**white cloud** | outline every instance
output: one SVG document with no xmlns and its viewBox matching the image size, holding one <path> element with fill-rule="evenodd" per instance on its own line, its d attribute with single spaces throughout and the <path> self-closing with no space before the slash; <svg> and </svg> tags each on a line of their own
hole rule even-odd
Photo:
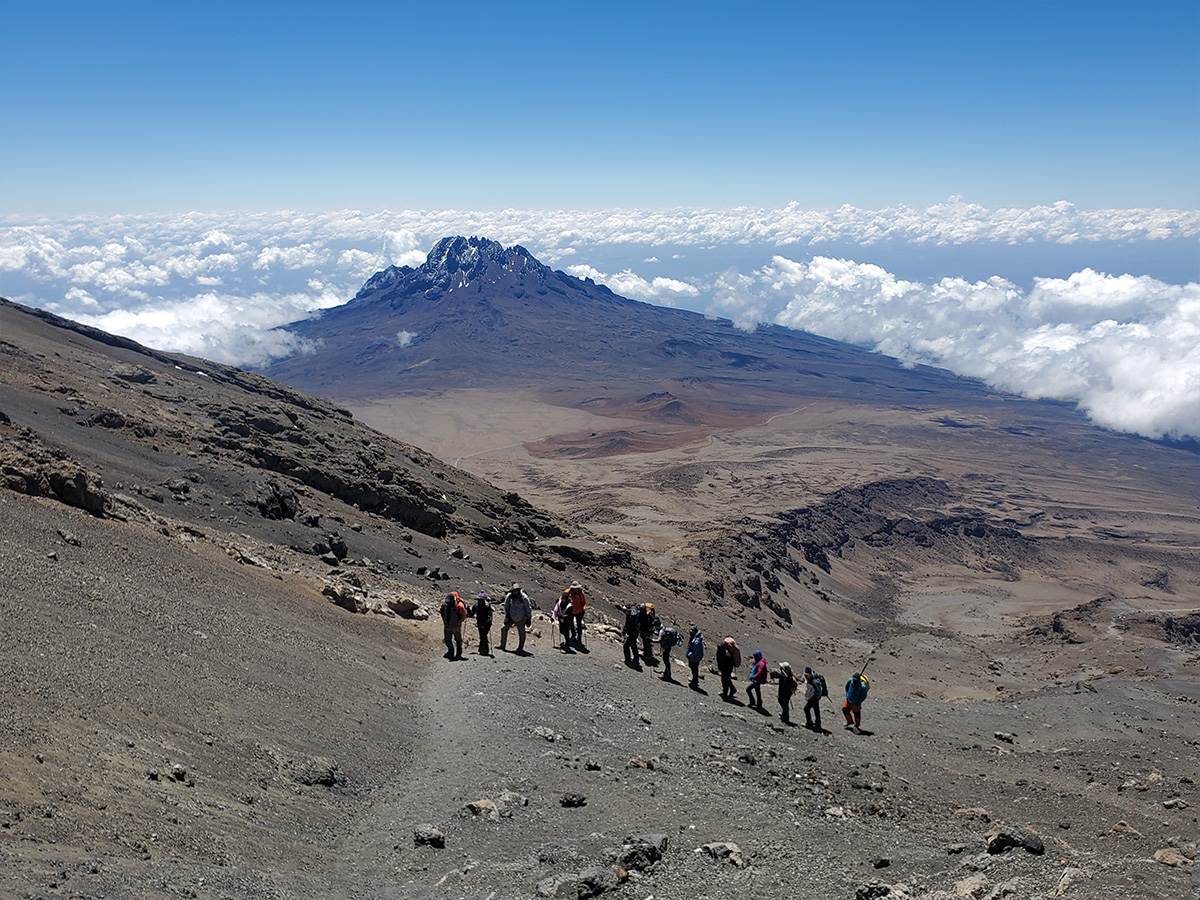
<svg viewBox="0 0 1200 900">
<path fill-rule="evenodd" d="M 1039 279 L 1028 293 L 999 277 L 973 283 L 949 277 L 931 285 L 905 281 L 876 266 L 820 256 L 804 264 L 779 256 L 752 276 L 739 276 L 720 291 L 714 309 L 744 325 L 767 321 L 874 348 L 907 362 L 935 364 L 1026 396 L 1076 401 L 1100 425 L 1156 437 L 1200 435 L 1200 284 L 1170 285 L 1147 277 L 1111 276 L 1085 270 L 1065 279 Z"/>
<path fill-rule="evenodd" d="M 418 335 L 418 333 L 404 330 L 400 330 L 396 336 L 397 346 L 400 348 L 408 347 Z"/>
<path fill-rule="evenodd" d="M 648 280 L 627 269 L 613 275 L 605 275 L 590 265 L 577 265 L 566 267 L 565 272 L 581 279 L 589 278 L 608 287 L 621 296 L 671 305 L 681 297 L 697 297 L 701 292 L 696 286 L 680 280 L 663 277 L 658 277 Z"/>
</svg>

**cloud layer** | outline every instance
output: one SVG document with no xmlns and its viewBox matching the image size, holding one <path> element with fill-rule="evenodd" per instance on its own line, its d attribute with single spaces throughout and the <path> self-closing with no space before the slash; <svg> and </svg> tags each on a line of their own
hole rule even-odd
<svg viewBox="0 0 1200 900">
<path fill-rule="evenodd" d="M 1200 284 L 1172 285 L 1147 277 L 1105 275 L 1086 269 L 1065 279 L 1041 278 L 1027 291 L 999 277 L 973 282 L 951 277 L 929 284 L 901 280 L 878 266 L 819 256 L 806 263 L 779 256 L 751 275 L 726 278 L 712 309 L 746 327 L 765 321 L 867 346 L 911 364 L 934 364 L 1025 396 L 1076 400 L 1094 421 L 1109 427 L 1154 437 L 1200 435 Z"/>
<path fill-rule="evenodd" d="M 1141 274 L 1105 274 L 1114 248 L 1141 248 L 1148 260 L 1163 246 L 1188 257 L 1178 269 L 1193 271 L 1200 212 L 1173 210 L 1080 210 L 1067 203 L 1028 209 L 992 210 L 953 199 L 926 209 L 778 209 L 682 210 L 358 212 L 96 217 L 0 225 L 0 288 L 5 296 L 153 345 L 235 364 L 255 365 L 296 349 L 295 338 L 274 328 L 349 299 L 371 274 L 391 264 L 419 265 L 434 242 L 447 234 L 484 235 L 507 245 L 522 244 L 546 263 L 604 283 L 618 293 L 653 303 L 716 312 L 746 325 L 771 321 L 870 346 L 910 362 L 930 362 L 1025 395 L 1078 401 L 1098 424 L 1157 437 L 1200 434 L 1200 289 L 1195 283 L 1173 284 Z M 1020 278 L 1002 269 L 1014 259 L 1050 260 L 1096 259 L 1065 277 Z M 940 253 L 927 269 L 959 271 L 997 261 L 992 277 L 898 277 L 895 264 Z"/>
</svg>

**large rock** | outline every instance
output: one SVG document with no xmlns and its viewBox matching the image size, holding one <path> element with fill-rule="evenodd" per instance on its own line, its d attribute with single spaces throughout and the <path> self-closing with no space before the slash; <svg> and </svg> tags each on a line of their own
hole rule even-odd
<svg viewBox="0 0 1200 900">
<path fill-rule="evenodd" d="M 537 883 L 536 889 L 538 897 L 551 898 L 561 898 L 561 900 L 573 900 L 580 896 L 578 876 L 572 873 L 561 873 L 541 880 Z"/>
<path fill-rule="evenodd" d="M 651 867 L 662 858 L 667 848 L 668 838 L 666 834 L 640 834 L 627 837 L 620 852 L 617 857 L 618 864 L 624 869 L 634 871 L 643 871 Z"/>
<path fill-rule="evenodd" d="M 582 900 L 600 895 L 615 890 L 627 879 L 628 875 L 626 871 L 616 866 L 595 866 L 582 870 L 578 876 L 578 889 L 577 896 Z"/>
<path fill-rule="evenodd" d="M 1001 854 L 1016 848 L 1022 848 L 1031 854 L 1040 855 L 1044 853 L 1044 845 L 1040 836 L 1031 829 L 1024 826 L 1013 826 L 995 825 L 987 835 L 987 852 L 992 855 Z"/>
<path fill-rule="evenodd" d="M 415 827 L 414 832 L 414 846 L 428 846 L 440 849 L 445 848 L 445 835 L 435 826 L 428 823 L 423 823 Z"/>
</svg>

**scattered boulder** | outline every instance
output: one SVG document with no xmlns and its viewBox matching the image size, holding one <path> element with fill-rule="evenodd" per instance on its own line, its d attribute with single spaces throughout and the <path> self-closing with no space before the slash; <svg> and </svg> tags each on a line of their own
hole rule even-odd
<svg viewBox="0 0 1200 900">
<path fill-rule="evenodd" d="M 573 792 L 575 793 L 564 793 L 560 798 L 560 805 L 565 808 L 578 808 L 586 805 L 586 797 L 581 793 Z"/>
<path fill-rule="evenodd" d="M 1156 850 L 1153 856 L 1153 860 L 1172 867 L 1182 868 L 1194 866 L 1194 861 L 1186 856 L 1180 849 L 1173 847 Z"/>
<path fill-rule="evenodd" d="M 561 900 L 573 900 L 580 896 L 578 875 L 571 873 L 561 873 L 543 879 L 538 882 L 536 887 L 537 895 L 544 898 L 561 898 Z"/>
<path fill-rule="evenodd" d="M 353 613 L 364 613 L 368 611 L 367 597 L 362 590 L 350 585 L 339 582 L 328 583 L 321 592 L 336 605 Z"/>
<path fill-rule="evenodd" d="M 275 479 L 270 479 L 260 488 L 256 503 L 259 512 L 265 518 L 275 520 L 281 520 L 285 519 L 294 520 L 300 511 L 300 500 L 292 488 Z"/>
<path fill-rule="evenodd" d="M 577 895 L 580 900 L 586 900 L 617 889 L 628 877 L 628 872 L 616 866 L 596 866 L 584 869 L 578 874 L 577 889 Z"/>
<path fill-rule="evenodd" d="M 661 860 L 667 848 L 668 838 L 666 834 L 639 834 L 627 837 L 620 852 L 617 856 L 617 862 L 622 868 L 632 871 L 645 871 Z"/>
<path fill-rule="evenodd" d="M 480 800 L 469 802 L 464 807 L 464 812 L 472 816 L 477 820 L 490 821 L 498 821 L 500 817 L 500 813 L 496 804 L 491 799 L 480 799 Z"/>
<path fill-rule="evenodd" d="M 347 781 L 347 777 L 336 763 L 324 757 L 311 757 L 298 760 L 293 760 L 287 765 L 293 780 L 300 784 L 310 786 L 317 785 L 329 787 L 344 785 Z"/>
<path fill-rule="evenodd" d="M 445 836 L 436 826 L 426 823 L 415 826 L 414 833 L 414 846 L 429 846 L 438 849 L 444 849 L 445 845 Z"/>
<path fill-rule="evenodd" d="M 1031 829 L 1024 826 L 1009 826 L 997 825 L 987 834 L 987 853 L 991 855 L 1001 854 L 1016 848 L 1022 848 L 1033 855 L 1040 855 L 1044 853 L 1044 844 L 1040 836 Z"/>
<path fill-rule="evenodd" d="M 701 850 L 715 861 L 728 863 L 742 869 L 748 865 L 738 844 L 731 842 L 712 842 L 702 846 Z"/>
<path fill-rule="evenodd" d="M 989 882 L 986 876 L 982 874 L 976 874 L 957 881 L 954 886 L 955 896 L 962 898 L 970 897 L 973 898 L 981 897 L 988 887 Z"/>
</svg>

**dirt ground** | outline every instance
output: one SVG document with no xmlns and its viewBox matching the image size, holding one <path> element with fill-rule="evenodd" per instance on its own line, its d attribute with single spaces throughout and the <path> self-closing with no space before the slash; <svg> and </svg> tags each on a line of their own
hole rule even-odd
<svg viewBox="0 0 1200 900">
<path fill-rule="evenodd" d="M 753 426 L 713 430 L 668 450 L 569 459 L 528 453 L 527 441 L 643 428 L 643 421 L 550 406 L 524 395 L 460 395 L 360 409 L 361 417 L 495 482 L 491 488 L 295 394 L 262 395 L 165 360 L 5 318 L 0 333 L 0 475 L 0 748 L 0 897 L 403 898 L 655 897 L 946 898 L 1161 898 L 1194 895 L 1199 764 L 1196 461 L 1177 451 L 1079 434 L 1009 442 L 990 418 L 994 441 L 924 410 L 863 410 L 828 401 Z M 446 591 L 499 593 L 518 580 L 540 606 L 525 653 L 445 659 L 436 607 Z M 738 703 L 722 702 L 712 655 L 725 634 L 771 661 L 818 669 L 831 685 L 820 732 L 781 720 L 772 682 L 763 713 L 745 706 L 746 667 L 738 672 Z M 684 589 L 706 565 L 752 562 L 785 520 L 834 539 L 807 558 L 782 555 L 772 595 L 790 614 Z M 616 603 L 653 601 L 664 623 L 701 628 L 708 646 L 699 691 L 688 688 L 680 649 L 668 682 L 660 665 L 623 664 Z M 590 595 L 586 653 L 562 650 L 545 615 L 559 590 L 577 577 Z M 864 664 L 872 685 L 860 735 L 841 728 L 841 686 Z M 74 465 L 86 490 L 74 495 L 53 480 Z M 382 489 L 408 478 L 412 507 Z M 379 491 L 363 490 L 354 474 L 378 473 Z M 887 518 L 889 504 L 905 505 L 909 518 Z M 104 491 L 94 514 L 78 507 Z"/>
</svg>

